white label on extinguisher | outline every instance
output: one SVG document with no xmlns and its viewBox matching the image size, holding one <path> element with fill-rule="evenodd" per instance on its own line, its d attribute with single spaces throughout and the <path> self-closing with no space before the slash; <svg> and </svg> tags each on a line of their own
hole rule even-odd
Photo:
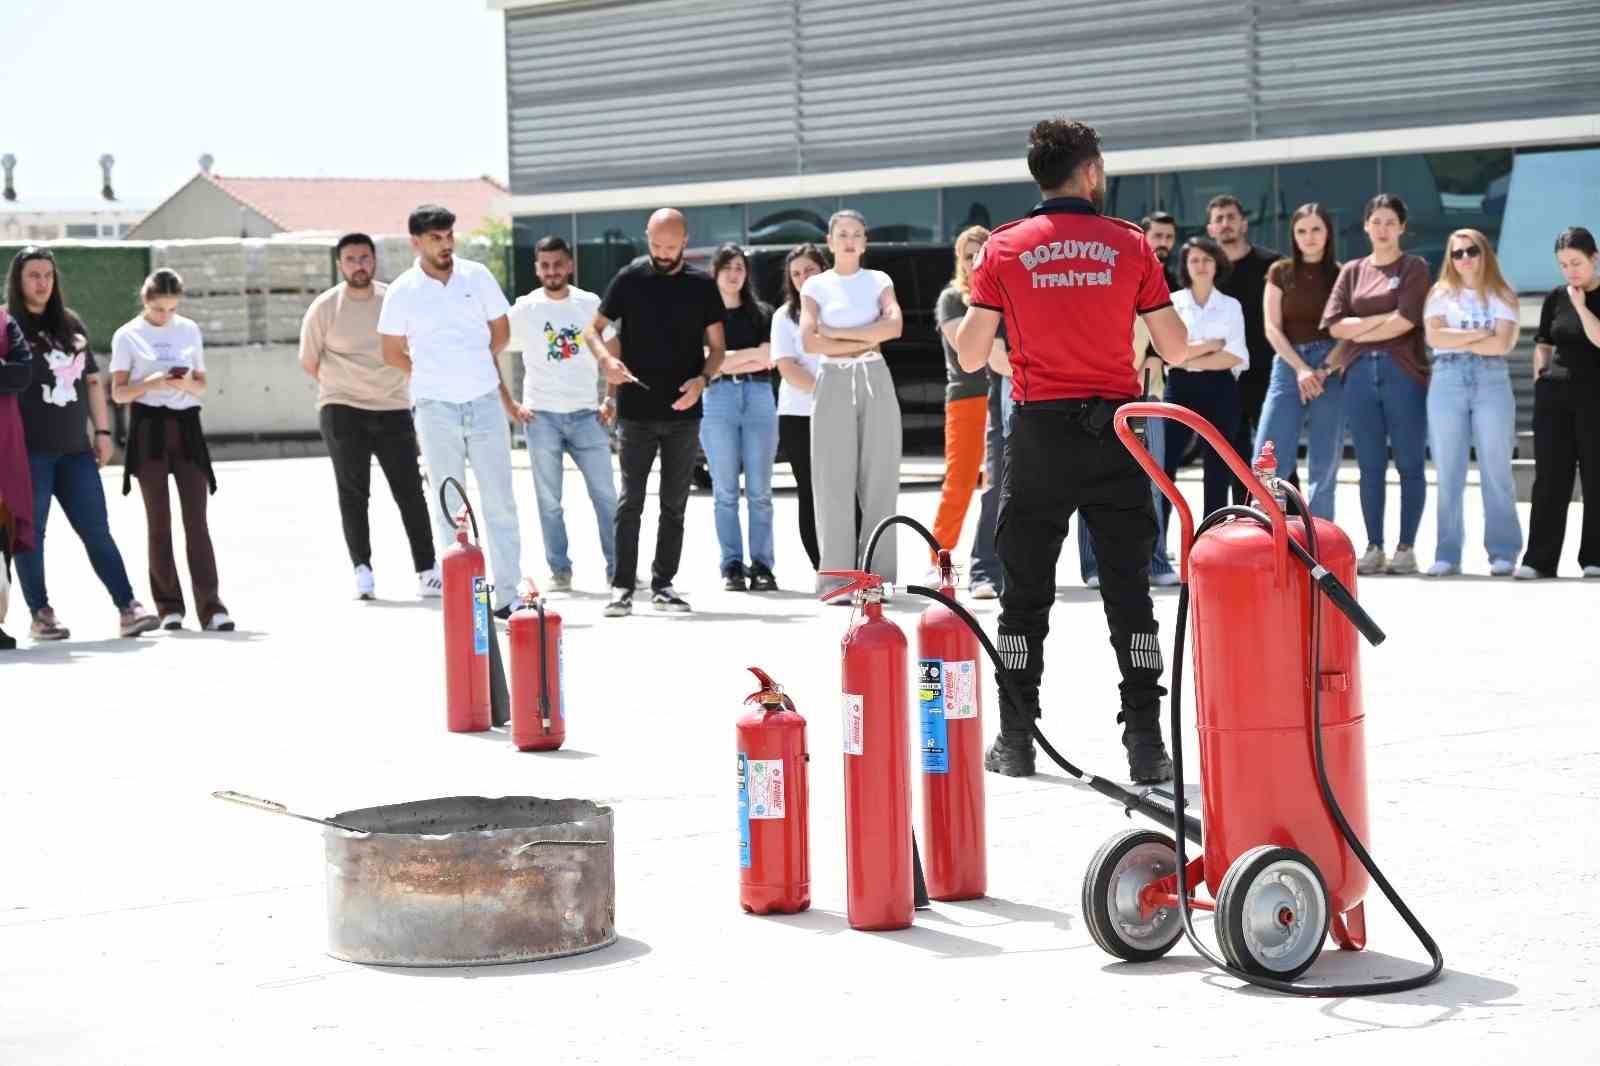
<svg viewBox="0 0 1600 1066">
<path fill-rule="evenodd" d="M 863 735 L 864 731 L 863 714 L 863 697 L 857 694 L 842 693 L 843 726 L 843 748 L 846 755 L 863 755 Z"/>
<path fill-rule="evenodd" d="M 977 685 L 977 663 L 972 660 L 945 660 L 943 664 L 944 670 L 944 716 L 947 720 L 976 718 L 978 714 Z"/>
<path fill-rule="evenodd" d="M 747 761 L 747 781 L 749 812 L 749 819 L 783 819 L 785 815 L 784 791 L 785 787 L 784 765 L 782 760 L 758 760 L 752 759 Z"/>
</svg>

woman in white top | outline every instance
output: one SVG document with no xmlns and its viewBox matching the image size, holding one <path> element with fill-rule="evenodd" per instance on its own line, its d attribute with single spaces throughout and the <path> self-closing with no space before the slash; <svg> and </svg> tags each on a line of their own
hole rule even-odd
<svg viewBox="0 0 1600 1066">
<path fill-rule="evenodd" d="M 879 346 L 902 335 L 902 314 L 889 275 L 861 267 L 867 243 L 865 219 L 858 211 L 841 210 L 829 221 L 828 242 L 835 267 L 808 279 L 801 288 L 800 342 L 803 349 L 820 357 L 813 402 L 811 452 L 822 570 L 855 569 L 872 529 L 897 509 L 899 468 L 902 450 L 901 415 L 891 375 Z M 873 568 L 890 584 L 898 575 L 894 537 L 880 545 Z"/>
<path fill-rule="evenodd" d="M 1216 282 L 1227 273 L 1228 262 L 1219 245 L 1208 237 L 1191 237 L 1179 251 L 1180 290 L 1173 294 L 1173 306 L 1189 330 L 1189 359 L 1180 367 L 1169 368 L 1164 400 L 1184 406 L 1206 418 L 1230 441 L 1235 438 L 1242 416 L 1238 377 L 1248 366 L 1244 319 L 1240 302 L 1216 289 Z M 1207 514 L 1227 504 L 1232 477 L 1222 457 L 1207 445 L 1204 450 L 1204 510 Z M 1174 476 L 1190 443 L 1191 431 L 1174 421 L 1165 424 L 1165 472 Z"/>
<path fill-rule="evenodd" d="M 1425 340 L 1432 350 L 1432 372 L 1426 397 L 1428 438 L 1437 473 L 1437 540 L 1434 562 L 1425 575 L 1435 577 L 1459 574 L 1465 534 L 1463 504 L 1470 450 L 1477 452 L 1484 517 L 1484 543 L 1493 576 L 1511 575 L 1523 544 L 1512 472 L 1512 456 L 1515 434 L 1515 401 L 1505 356 L 1516 345 L 1520 327 L 1516 293 L 1504 279 L 1486 236 L 1475 229 L 1460 229 L 1451 234 L 1439 279 L 1430 291 L 1424 309 Z"/>
<path fill-rule="evenodd" d="M 184 291 L 180 275 L 164 268 L 151 274 L 141 290 L 144 312 L 117 330 L 112 342 L 113 401 L 131 405 L 123 491 L 128 493 L 130 477 L 138 478 L 147 516 L 150 585 L 163 630 L 182 629 L 185 607 L 173 551 L 168 478 L 176 482 L 185 535 L 191 584 L 201 628 L 208 631 L 233 631 L 234 625 L 219 597 L 217 568 L 206 516 L 208 497 L 217 487 L 199 416 L 207 381 L 201 333 L 195 322 L 176 313 Z"/>
<path fill-rule="evenodd" d="M 823 253 L 814 244 L 806 243 L 793 248 L 784 262 L 784 301 L 771 318 L 770 351 L 781 377 L 777 401 L 779 442 L 796 481 L 801 541 L 815 571 L 820 566 L 811 469 L 811 418 L 819 359 L 805 350 L 799 341 L 800 291 L 806 280 L 829 269 Z"/>
</svg>

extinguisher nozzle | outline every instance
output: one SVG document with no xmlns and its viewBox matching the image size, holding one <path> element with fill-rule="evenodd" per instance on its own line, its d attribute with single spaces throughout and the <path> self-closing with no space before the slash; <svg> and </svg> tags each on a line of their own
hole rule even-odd
<svg viewBox="0 0 1600 1066">
<path fill-rule="evenodd" d="M 1386 634 L 1363 608 L 1350 592 L 1331 571 L 1319 565 L 1313 569 L 1313 575 L 1319 586 L 1339 610 L 1362 634 L 1372 646 L 1378 646 L 1386 640 Z"/>
</svg>

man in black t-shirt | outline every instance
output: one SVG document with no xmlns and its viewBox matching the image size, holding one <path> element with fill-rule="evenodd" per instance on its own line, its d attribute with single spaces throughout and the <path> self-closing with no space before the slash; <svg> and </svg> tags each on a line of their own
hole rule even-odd
<svg viewBox="0 0 1600 1066">
<path fill-rule="evenodd" d="M 1216 282 L 1216 289 L 1240 301 L 1245 325 L 1245 339 L 1250 363 L 1238 380 L 1242 413 L 1238 435 L 1232 444 L 1247 463 L 1251 462 L 1255 431 L 1268 386 L 1275 352 L 1265 334 L 1263 301 L 1268 268 L 1283 256 L 1277 251 L 1252 245 L 1247 239 L 1249 224 L 1240 201 L 1229 193 L 1213 197 L 1207 208 L 1207 233 L 1219 243 L 1230 264 L 1230 270 Z M 1248 493 L 1235 480 L 1233 494 L 1235 503 L 1248 503 Z"/>
<path fill-rule="evenodd" d="M 723 302 L 713 280 L 701 270 L 686 266 L 682 258 L 688 235 L 684 218 L 679 211 L 664 208 L 653 213 L 645 230 L 650 253 L 631 262 L 612 281 L 584 338 L 617 394 L 622 488 L 616 519 L 616 559 L 612 600 L 604 611 L 609 618 L 630 615 L 636 575 L 639 533 L 647 480 L 658 450 L 661 455 L 658 531 L 652 573 L 652 605 L 656 610 L 683 613 L 691 608 L 671 587 L 681 558 L 685 513 L 698 446 L 702 392 L 718 372 L 724 359 Z M 609 324 L 620 321 L 620 357 L 611 354 L 603 338 Z"/>
</svg>

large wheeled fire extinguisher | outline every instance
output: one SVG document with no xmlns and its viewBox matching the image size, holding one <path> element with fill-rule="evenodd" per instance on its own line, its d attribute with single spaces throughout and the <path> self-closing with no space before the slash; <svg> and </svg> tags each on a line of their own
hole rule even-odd
<svg viewBox="0 0 1600 1066">
<path fill-rule="evenodd" d="M 976 636 L 951 609 L 935 601 L 924 610 L 917 627 L 917 674 L 921 732 L 924 861 L 927 892 L 933 900 L 948 901 L 975 899 L 986 893 L 985 800 L 981 717 L 982 689 L 981 653 Z M 940 593 L 955 597 L 955 575 L 949 551 L 939 550 Z"/>
<path fill-rule="evenodd" d="M 883 582 L 877 574 L 857 571 L 822 571 L 822 576 L 848 579 L 847 583 L 823 595 L 824 600 L 847 595 L 857 596 L 858 610 L 842 642 L 842 692 L 848 923 L 857 930 L 891 930 L 910 926 L 914 908 L 913 846 L 910 814 L 909 731 L 907 712 L 907 641 L 898 626 L 882 614 Z"/>
<path fill-rule="evenodd" d="M 810 907 L 808 754 L 805 721 L 781 687 L 759 668 L 749 667 L 762 686 L 744 702 L 758 705 L 740 717 L 737 724 L 738 811 L 740 835 L 740 904 L 747 913 L 797 913 Z"/>
<path fill-rule="evenodd" d="M 451 732 L 479 732 L 488 730 L 491 724 L 489 651 L 494 638 L 490 616 L 490 589 L 485 577 L 484 552 L 468 537 L 469 521 L 476 540 L 476 527 L 463 487 L 453 478 L 446 478 L 440 488 L 441 507 L 447 515 L 450 511 L 444 502 L 445 490 L 453 485 L 463 504 L 455 518 L 456 540 L 441 554 L 442 606 L 444 632 L 447 727 Z"/>
<path fill-rule="evenodd" d="M 1348 538 L 1331 522 L 1313 518 L 1298 491 L 1275 477 L 1276 457 L 1264 454 L 1253 475 L 1213 426 L 1186 407 L 1140 402 L 1118 409 L 1115 432 L 1175 507 L 1182 524 L 1181 584 L 1172 682 L 1173 826 L 1182 828 L 1185 805 L 1181 705 L 1184 639 L 1193 595 L 1195 685 L 1205 819 L 1203 857 L 1188 861 L 1183 832 L 1126 831 L 1109 840 L 1090 863 L 1083 890 L 1086 924 L 1104 950 L 1132 962 L 1159 958 L 1184 935 L 1205 958 L 1234 975 L 1269 989 L 1307 995 L 1336 996 L 1398 991 L 1426 984 L 1443 969 L 1438 946 L 1378 869 L 1365 847 L 1367 804 L 1357 629 L 1375 645 L 1385 637 L 1354 599 L 1355 555 Z M 1340 947 L 1355 950 L 1365 946 L 1364 898 L 1370 875 L 1428 950 L 1433 968 L 1415 977 L 1347 985 L 1304 985 L 1293 981 L 1315 961 L 1329 932 Z M 1223 506 L 1196 527 L 1182 494 L 1143 448 L 1127 420 L 1143 416 L 1181 421 L 1206 440 L 1253 492 L 1255 507 Z M 1213 910 L 1221 959 L 1197 939 L 1191 909 Z M 1344 615 L 1322 623 L 1322 596 L 1326 595 Z M 1203 881 L 1215 902 L 1194 898 L 1196 883 Z M 1298 517 L 1283 513 L 1289 501 Z"/>
<path fill-rule="evenodd" d="M 510 665 L 511 741 L 519 751 L 549 751 L 561 748 L 566 735 L 564 697 L 563 624 L 561 616 L 547 607 L 532 581 L 524 581 L 521 587 L 521 602 L 508 621 Z"/>
</svg>

